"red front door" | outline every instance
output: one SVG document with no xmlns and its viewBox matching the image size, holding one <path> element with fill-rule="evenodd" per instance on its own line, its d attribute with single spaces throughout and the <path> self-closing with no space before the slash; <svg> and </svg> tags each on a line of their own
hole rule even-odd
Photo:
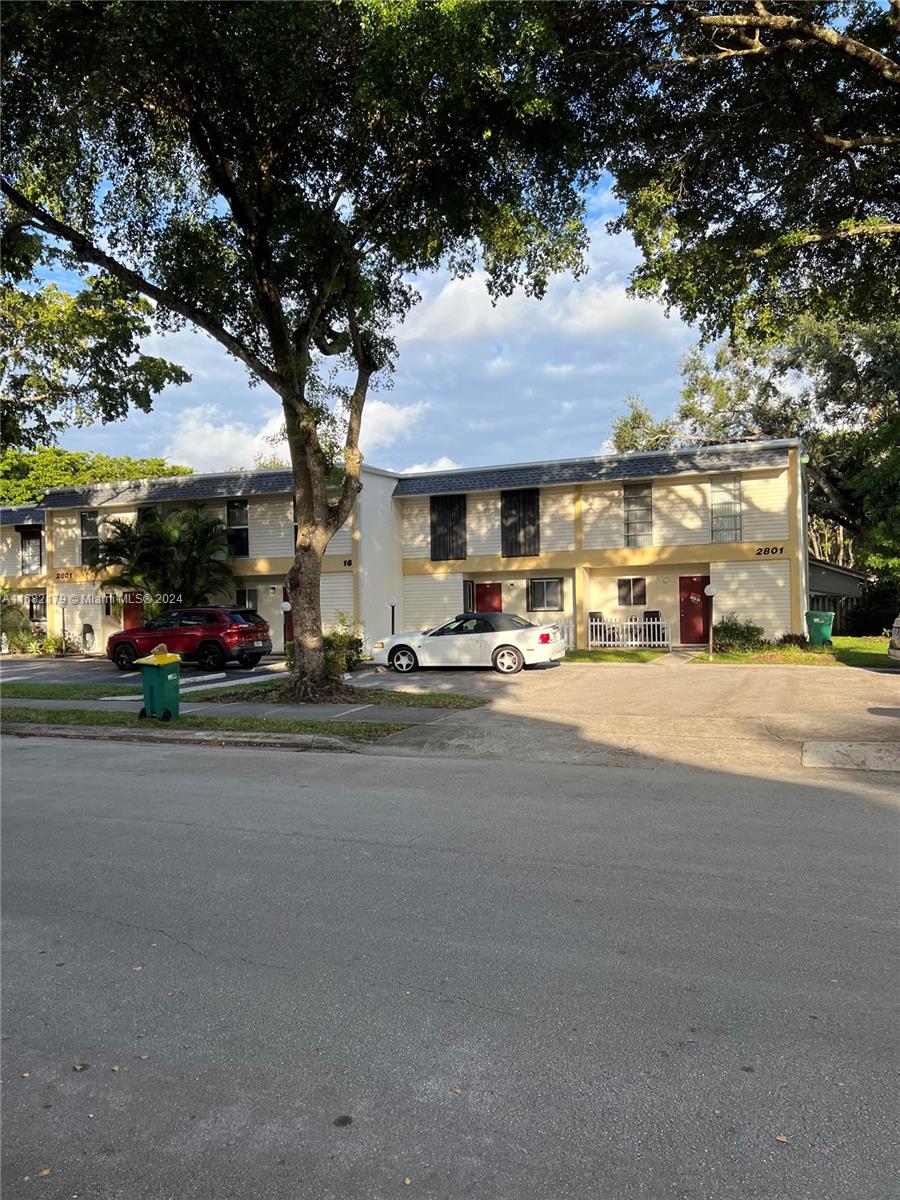
<svg viewBox="0 0 900 1200">
<path fill-rule="evenodd" d="M 708 619 L 709 615 L 709 601 L 703 590 L 710 582 L 709 576 L 679 577 L 680 640 L 684 644 L 701 644 L 707 642 L 709 633 Z"/>
<path fill-rule="evenodd" d="M 502 612 L 502 588 L 500 583 L 475 583 L 475 612 Z"/>
</svg>

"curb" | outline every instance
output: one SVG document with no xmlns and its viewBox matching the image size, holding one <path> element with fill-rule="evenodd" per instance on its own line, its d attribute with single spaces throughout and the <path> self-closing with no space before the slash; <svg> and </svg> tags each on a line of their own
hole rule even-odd
<svg viewBox="0 0 900 1200">
<path fill-rule="evenodd" d="M 312 734 L 270 733 L 245 733 L 225 731 L 165 731 L 150 728 L 146 732 L 114 726 L 68 726 L 27 723 L 16 724 L 5 721 L 0 733 L 6 736 L 23 737 L 51 737 L 69 739 L 115 741 L 122 742 L 205 746 L 229 748 L 277 749 L 298 752 L 314 751 L 323 752 L 360 753 L 360 747 L 355 743 L 341 738 Z"/>
</svg>

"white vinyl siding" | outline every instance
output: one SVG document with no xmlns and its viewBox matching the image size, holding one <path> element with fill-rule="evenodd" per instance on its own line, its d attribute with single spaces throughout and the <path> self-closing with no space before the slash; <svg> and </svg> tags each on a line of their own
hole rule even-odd
<svg viewBox="0 0 900 1200">
<path fill-rule="evenodd" d="M 501 552 L 500 492 L 470 494 L 467 498 L 467 555 L 489 555 L 498 556 Z"/>
<path fill-rule="evenodd" d="M 350 557 L 353 553 L 353 541 L 351 517 L 344 524 L 333 536 L 327 545 L 326 552 L 331 555 L 339 555 Z"/>
<path fill-rule="evenodd" d="M 788 473 L 786 470 L 776 475 L 744 476 L 742 483 L 742 513 L 743 541 L 748 542 L 786 539 L 789 535 L 789 502 Z"/>
<path fill-rule="evenodd" d="M 53 565 L 55 570 L 80 567 L 80 514 L 72 509 L 64 512 L 52 513 L 52 526 Z"/>
<path fill-rule="evenodd" d="M 293 541 L 291 499 L 287 496 L 274 496 L 272 497 L 252 497 L 249 501 L 249 557 L 254 558 L 279 557 L 293 557 Z"/>
<path fill-rule="evenodd" d="M 20 537 L 13 526 L 4 526 L 0 538 L 0 573 L 3 577 L 16 576 L 21 574 Z"/>
<path fill-rule="evenodd" d="M 601 487 L 585 486 L 582 491 L 582 537 L 584 549 L 600 549 L 621 547 L 624 543 L 623 532 L 623 504 L 621 486 Z"/>
<path fill-rule="evenodd" d="M 765 637 L 774 639 L 791 630 L 791 562 L 749 562 L 710 563 L 710 582 L 717 589 L 714 604 L 714 621 L 733 612 L 740 618 L 763 626 Z"/>
<path fill-rule="evenodd" d="M 353 577 L 350 572 L 333 574 L 323 574 L 321 578 L 320 591 L 321 612 L 323 629 L 327 631 L 338 623 L 338 615 L 343 612 L 352 626 L 356 620 L 353 608 Z"/>
<path fill-rule="evenodd" d="M 575 544 L 574 492 L 570 491 L 560 492 L 543 489 L 540 495 L 540 552 L 574 550 Z"/>
<path fill-rule="evenodd" d="M 654 544 L 659 546 L 676 545 L 705 544 L 708 540 L 709 520 L 709 485 L 702 481 L 676 483 L 653 482 L 653 502 Z"/>
<path fill-rule="evenodd" d="M 406 498 L 402 504 L 402 541 L 404 558 L 430 558 L 430 508 L 429 497 Z"/>
<path fill-rule="evenodd" d="M 403 627 L 408 631 L 430 628 L 459 614 L 463 609 L 463 593 L 462 574 L 457 573 L 446 575 L 406 576 L 403 583 Z"/>
</svg>

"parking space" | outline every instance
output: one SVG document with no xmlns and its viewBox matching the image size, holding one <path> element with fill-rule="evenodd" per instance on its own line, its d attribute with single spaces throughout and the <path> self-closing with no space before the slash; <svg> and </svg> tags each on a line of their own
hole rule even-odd
<svg viewBox="0 0 900 1200">
<path fill-rule="evenodd" d="M 139 687 L 139 672 L 120 672 L 106 657 L 29 658 L 5 655 L 0 662 L 0 687 L 5 683 L 62 684 L 112 684 L 119 685 L 133 683 Z M 238 681 L 284 663 L 283 657 L 269 656 L 253 671 L 247 671 L 231 664 L 227 669 L 227 677 Z M 209 675 L 195 664 L 184 663 L 182 669 L 185 684 L 201 681 Z"/>
</svg>

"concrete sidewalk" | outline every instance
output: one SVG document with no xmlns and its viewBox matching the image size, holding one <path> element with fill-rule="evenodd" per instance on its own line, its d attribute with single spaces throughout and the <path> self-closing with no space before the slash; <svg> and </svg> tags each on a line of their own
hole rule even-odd
<svg viewBox="0 0 900 1200">
<path fill-rule="evenodd" d="M 270 704 L 246 702 L 219 703 L 215 702 L 181 702 L 180 715 L 200 715 L 208 717 L 247 717 L 289 720 L 344 721 L 386 724 L 431 724 L 448 717 L 452 710 L 431 708 L 418 708 L 395 705 L 351 704 Z M 103 700 L 31 699 L 10 699 L 3 699 L 3 709 L 26 708 L 53 710 L 77 710 L 97 713 L 112 712 L 128 712 L 138 720 L 139 704 L 126 698 Z"/>
</svg>

